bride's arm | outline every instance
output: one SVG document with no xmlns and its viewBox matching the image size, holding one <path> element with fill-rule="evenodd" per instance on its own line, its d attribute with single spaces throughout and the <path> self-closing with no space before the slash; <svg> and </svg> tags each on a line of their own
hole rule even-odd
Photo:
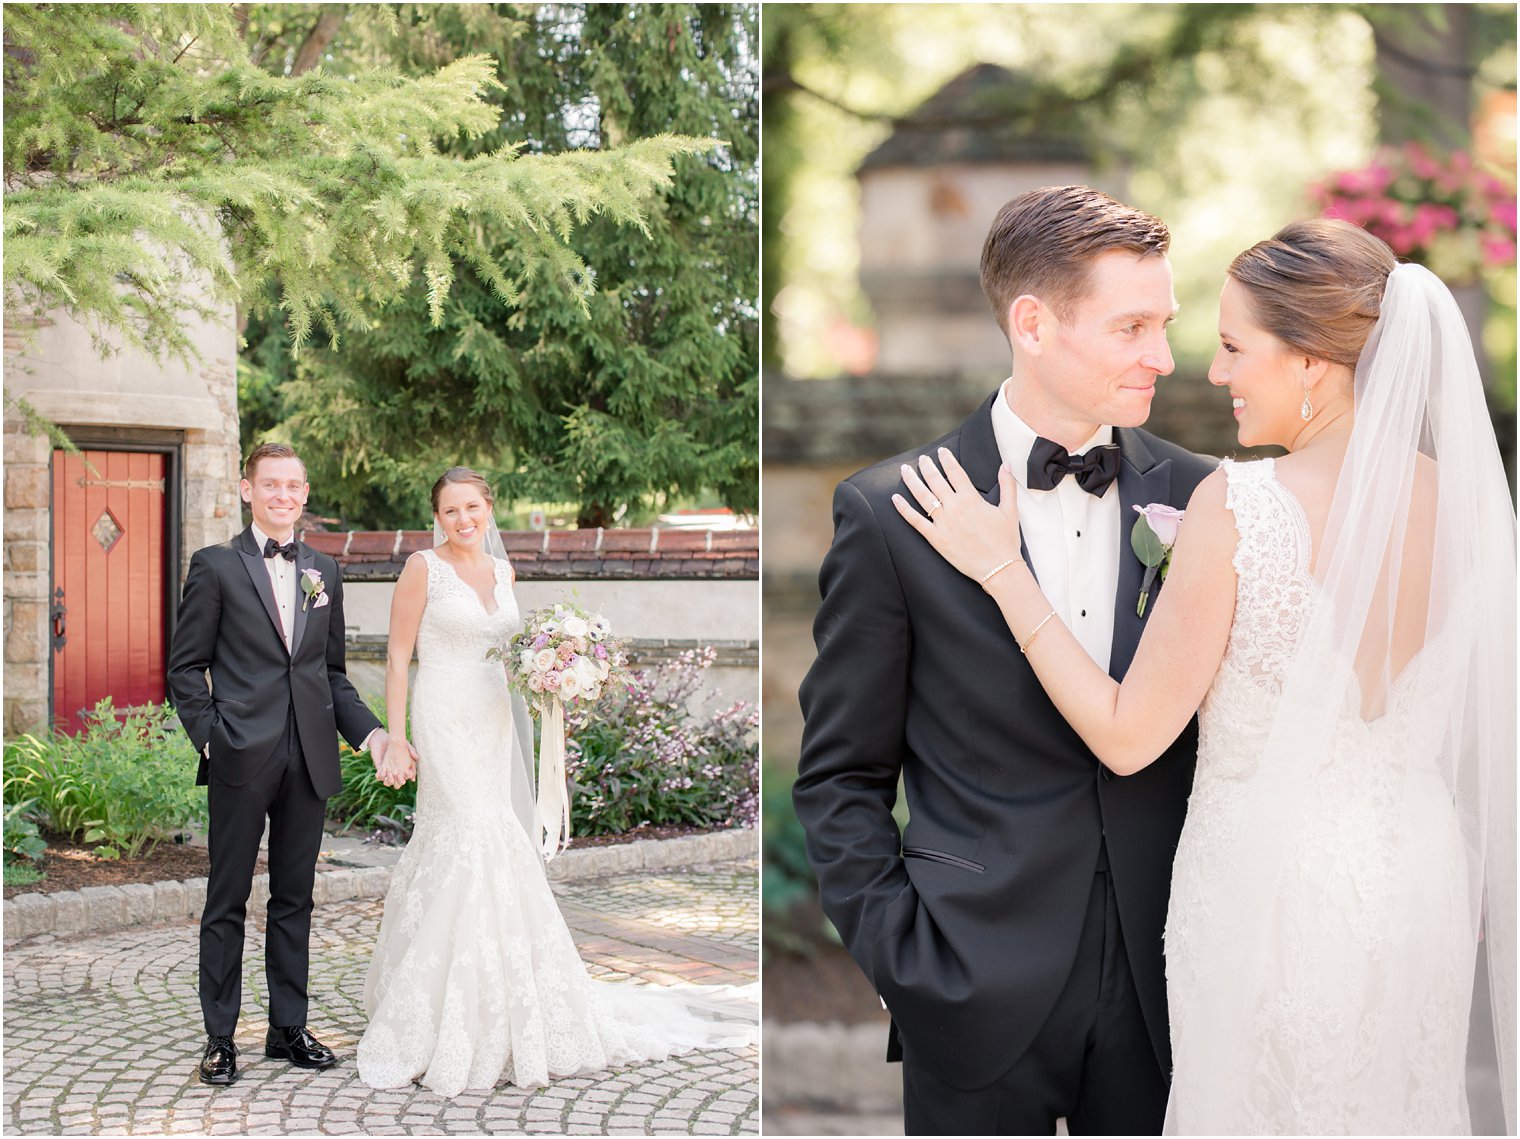
<svg viewBox="0 0 1520 1139">
<path fill-rule="evenodd" d="M 1098 758 L 1116 774 L 1129 775 L 1149 765 L 1174 741 L 1197 710 L 1222 660 L 1233 615 L 1236 578 L 1232 566 L 1236 534 L 1225 500 L 1224 474 L 1216 470 L 1197 487 L 1190 501 L 1173 552 L 1171 568 L 1122 685 L 1101 670 L 1059 618 L 1052 618 L 1031 641 L 1031 634 L 1052 609 L 1020 555 L 1014 481 L 1005 468 L 1000 477 L 1000 507 L 984 502 L 951 456 L 941 455 L 950 481 L 924 467 L 931 496 L 944 501 L 931 522 L 898 498 L 898 512 L 956 567 L 976 580 L 1010 556 L 1015 561 L 985 583 L 1050 699 Z"/>
<path fill-rule="evenodd" d="M 397 750 L 397 756 L 411 758 L 410 744 L 406 736 L 409 668 L 426 599 L 428 568 L 422 554 L 414 553 L 407 561 L 393 591 L 388 633 L 385 691 L 387 730 L 395 748 L 397 740 L 406 750 Z M 406 771 L 405 763 L 398 768 L 388 763 L 385 770 L 378 773 L 383 781 L 393 785 L 386 775 Z"/>
</svg>

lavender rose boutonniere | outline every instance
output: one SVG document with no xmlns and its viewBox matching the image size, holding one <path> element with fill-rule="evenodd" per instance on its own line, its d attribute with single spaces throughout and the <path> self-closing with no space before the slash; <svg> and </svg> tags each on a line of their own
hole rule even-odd
<svg viewBox="0 0 1520 1139">
<path fill-rule="evenodd" d="M 1137 556 L 1146 567 L 1137 604 L 1137 616 L 1144 616 L 1151 590 L 1158 577 L 1164 581 L 1170 566 L 1172 553 L 1184 512 L 1164 504 L 1153 503 L 1143 507 L 1137 505 L 1132 508 L 1141 516 L 1134 525 L 1131 536 L 1131 546 Z"/>
<path fill-rule="evenodd" d="M 305 596 L 302 607 L 303 611 L 309 607 L 320 608 L 329 603 L 329 598 L 325 592 L 325 583 L 320 572 L 314 568 L 303 569 L 299 582 L 301 590 Z"/>
</svg>

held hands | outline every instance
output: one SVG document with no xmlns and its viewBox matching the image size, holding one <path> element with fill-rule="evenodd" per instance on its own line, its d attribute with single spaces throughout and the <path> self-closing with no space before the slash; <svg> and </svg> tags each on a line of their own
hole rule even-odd
<svg viewBox="0 0 1520 1139">
<path fill-rule="evenodd" d="M 398 788 L 415 777 L 418 754 L 413 746 L 404 736 L 391 737 L 383 731 L 377 731 L 371 747 L 371 754 L 376 767 L 376 777 L 388 787 Z"/>
<path fill-rule="evenodd" d="M 937 552 L 961 572 L 985 585 L 990 576 L 1021 557 L 1016 491 L 1013 476 L 1005 463 L 999 469 L 999 502 L 995 506 L 982 498 L 953 454 L 944 447 L 937 452 L 944 474 L 928 454 L 920 457 L 917 471 L 906 463 L 901 468 L 905 484 L 925 513 L 915 511 L 899 493 L 891 496 L 899 513 Z"/>
</svg>

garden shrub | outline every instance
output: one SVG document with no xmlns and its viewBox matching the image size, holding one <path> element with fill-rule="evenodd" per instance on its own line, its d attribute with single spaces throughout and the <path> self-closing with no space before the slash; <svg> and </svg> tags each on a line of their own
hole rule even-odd
<svg viewBox="0 0 1520 1139">
<path fill-rule="evenodd" d="M 8 808 L 30 800 L 34 817 L 50 829 L 78 842 L 98 844 L 94 853 L 105 858 L 135 858 L 150 852 L 161 842 L 189 829 L 204 827 L 206 812 L 205 793 L 193 783 L 198 760 L 171 707 L 164 703 L 117 711 L 108 697 L 86 714 L 84 730 L 75 735 L 57 732 L 23 736 L 5 747 L 3 793 Z"/>
</svg>

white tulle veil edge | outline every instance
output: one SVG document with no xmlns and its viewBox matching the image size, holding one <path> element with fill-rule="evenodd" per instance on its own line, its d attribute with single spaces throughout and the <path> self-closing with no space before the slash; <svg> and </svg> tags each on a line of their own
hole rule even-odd
<svg viewBox="0 0 1520 1139">
<path fill-rule="evenodd" d="M 533 722 L 525 699 L 514 689 L 511 693 L 512 723 L 512 746 L 510 780 L 510 797 L 513 812 L 530 838 L 538 834 L 539 823 L 537 818 L 534 740 Z M 491 557 L 511 564 L 497 523 L 492 516 L 482 540 L 482 547 Z M 435 548 L 446 543 L 447 539 L 442 527 L 435 518 L 433 530 Z M 541 844 L 533 842 L 536 851 Z"/>
</svg>

